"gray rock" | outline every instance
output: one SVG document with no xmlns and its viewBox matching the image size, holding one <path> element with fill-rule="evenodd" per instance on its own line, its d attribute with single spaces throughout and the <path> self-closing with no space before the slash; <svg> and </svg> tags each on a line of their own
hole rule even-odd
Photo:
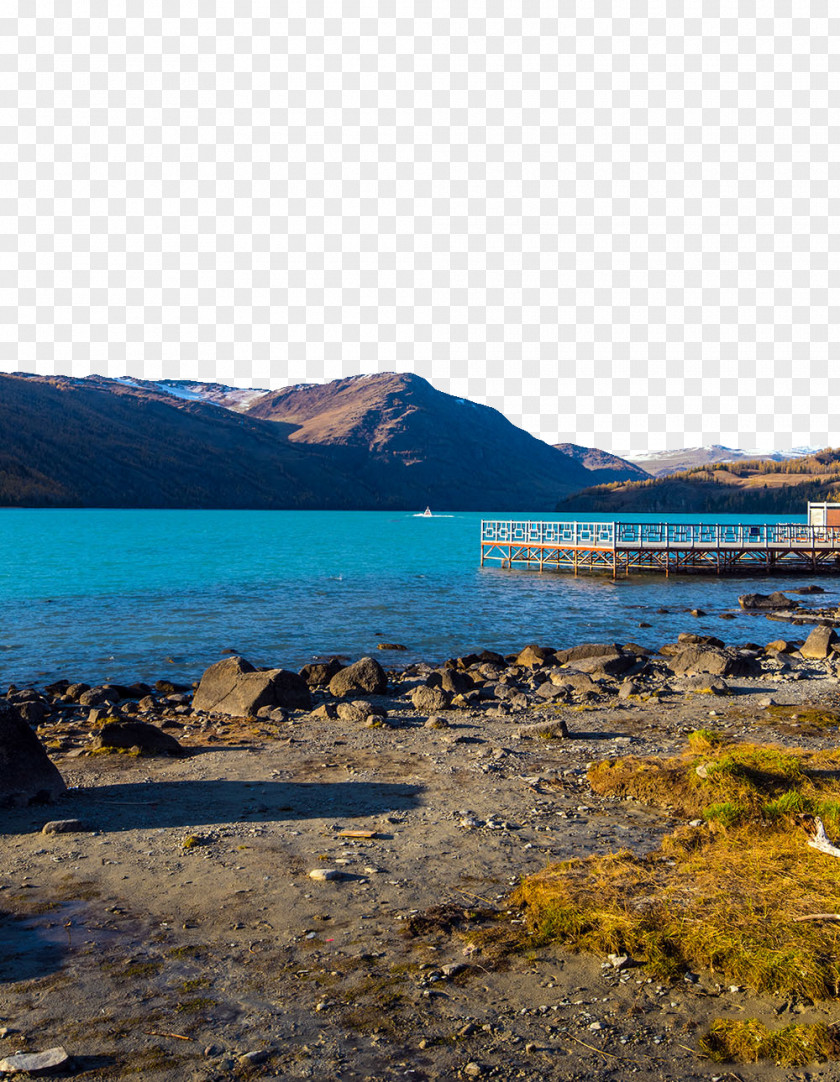
<svg viewBox="0 0 840 1082">
<path fill-rule="evenodd" d="M 550 680 L 543 683 L 536 689 L 535 698 L 542 701 L 553 701 L 557 699 L 567 697 L 568 693 L 566 686 L 559 686 Z"/>
<path fill-rule="evenodd" d="M 678 643 L 689 645 L 702 645 L 715 647 L 721 649 L 725 647 L 725 642 L 713 636 L 690 633 L 680 633 L 678 636 Z"/>
<path fill-rule="evenodd" d="M 315 662 L 304 665 L 298 672 L 310 688 L 328 685 L 333 677 L 344 667 L 340 661 L 334 658 L 324 662 Z"/>
<path fill-rule="evenodd" d="M 831 627 L 815 627 L 811 632 L 800 650 L 802 657 L 810 659 L 824 659 L 833 653 L 831 648 L 838 640 L 836 633 Z"/>
<path fill-rule="evenodd" d="M 241 717 L 252 716 L 263 706 L 308 710 L 312 707 L 311 695 L 305 680 L 296 673 L 281 669 L 259 672 L 243 658 L 235 656 L 216 663 L 204 672 L 193 700 L 193 710 Z"/>
<path fill-rule="evenodd" d="M 730 694 L 730 688 L 722 678 L 707 674 L 698 674 L 684 677 L 680 683 L 681 690 L 702 694 L 710 694 L 714 696 L 725 696 Z"/>
<path fill-rule="evenodd" d="M 516 657 L 515 664 L 519 666 L 541 666 L 545 664 L 555 664 L 555 651 L 551 648 L 534 645 L 527 645 Z"/>
<path fill-rule="evenodd" d="M 551 673 L 551 683 L 576 693 L 598 691 L 598 686 L 591 676 L 573 669 L 567 670 L 556 670 Z"/>
<path fill-rule="evenodd" d="M 439 711 L 447 709 L 450 704 L 450 695 L 440 688 L 416 687 L 411 695 L 411 700 L 415 709 L 422 713 L 433 714 Z"/>
<path fill-rule="evenodd" d="M 331 678 L 329 685 L 329 692 L 336 697 L 344 697 L 352 693 L 373 694 L 384 694 L 387 689 L 387 677 L 381 666 L 374 658 L 364 657 L 358 661 L 346 667 Z"/>
<path fill-rule="evenodd" d="M 287 711 L 281 707 L 261 707 L 257 712 L 258 719 L 269 721 L 275 724 L 282 724 L 288 721 L 289 715 Z"/>
<path fill-rule="evenodd" d="M 569 735 L 565 720 L 561 718 L 549 720 L 524 726 L 517 730 L 517 734 L 520 738 L 529 739 L 544 737 L 567 738 Z"/>
<path fill-rule="evenodd" d="M 47 707 L 42 701 L 31 700 L 16 704 L 16 708 L 21 718 L 31 727 L 36 727 L 42 723 L 49 712 Z"/>
<path fill-rule="evenodd" d="M 57 768 L 53 765 L 35 733 L 21 717 L 16 709 L 7 703 L 0 701 L 0 805 L 25 806 L 31 804 L 48 803 L 66 791 L 66 786 Z"/>
<path fill-rule="evenodd" d="M 92 745 L 94 750 L 113 750 L 139 748 L 141 753 L 151 755 L 181 755 L 185 753 L 178 741 L 172 736 L 153 725 L 139 721 L 107 722 L 93 738 Z"/>
<path fill-rule="evenodd" d="M 616 654 L 621 652 L 620 645 L 615 643 L 601 644 L 586 643 L 564 650 L 557 651 L 555 655 L 558 664 L 564 664 L 588 658 Z"/>
<path fill-rule="evenodd" d="M 328 881 L 336 881 L 340 880 L 344 877 L 344 873 L 338 869 L 324 867 L 311 870 L 308 874 L 310 879 L 323 882 Z"/>
<path fill-rule="evenodd" d="M 433 715 L 428 718 L 424 724 L 424 728 L 435 729 L 445 729 L 450 727 L 450 723 L 445 717 L 438 715 Z"/>
<path fill-rule="evenodd" d="M 336 705 L 329 703 L 324 703 L 312 710 L 308 717 L 314 720 L 333 720 L 338 717 Z"/>
<path fill-rule="evenodd" d="M 78 702 L 80 695 L 89 690 L 90 690 L 90 686 L 84 683 L 74 683 L 67 686 L 64 692 L 64 698 L 70 701 Z"/>
<path fill-rule="evenodd" d="M 66 833 L 86 832 L 88 828 L 79 819 L 66 819 L 62 820 L 56 820 L 45 823 L 41 831 L 42 834 L 47 835 Z"/>
<path fill-rule="evenodd" d="M 619 675 L 627 671 L 637 663 L 634 656 L 617 652 L 613 652 L 608 654 L 592 656 L 575 660 L 574 665 L 578 671 L 590 674 Z"/>
<path fill-rule="evenodd" d="M 465 694 L 475 689 L 475 681 L 465 672 L 452 669 L 444 669 L 429 674 L 426 681 L 427 687 L 437 687 L 453 694 Z"/>
<path fill-rule="evenodd" d="M 619 687 L 618 692 L 618 700 L 628 700 L 631 696 L 640 694 L 641 686 L 631 678 L 626 678 Z"/>
<path fill-rule="evenodd" d="M 119 702 L 119 696 L 115 691 L 107 689 L 104 687 L 96 687 L 83 692 L 79 696 L 77 700 L 81 706 L 96 707 L 104 706 L 108 704 Z"/>
<path fill-rule="evenodd" d="M 736 652 L 707 646 L 688 646 L 671 657 L 668 663 L 672 671 L 678 675 L 692 675 L 700 673 L 731 677 L 746 677 L 760 674 L 760 666 L 754 658 L 741 655 Z"/>
<path fill-rule="evenodd" d="M 738 600 L 741 608 L 746 610 L 765 609 L 792 609 L 798 607 L 800 603 L 787 597 L 784 593 L 777 591 L 769 595 L 757 594 L 748 594 L 739 596 Z"/>
<path fill-rule="evenodd" d="M 31 1075 L 47 1072 L 63 1066 L 69 1062 L 69 1056 L 63 1047 L 58 1046 L 44 1051 L 35 1053 L 21 1052 L 9 1056 L 0 1061 L 0 1072 L 13 1075 L 18 1073 L 27 1072 Z"/>
<path fill-rule="evenodd" d="M 269 1057 L 269 1053 L 264 1050 L 255 1050 L 241 1054 L 238 1058 L 238 1062 L 243 1066 L 259 1065 L 267 1061 Z"/>
<path fill-rule="evenodd" d="M 373 707 L 367 700 L 354 700 L 349 702 L 339 702 L 335 708 L 338 719 L 347 722 L 360 724 L 365 723 L 370 716 L 386 717 L 386 712 L 383 708 Z"/>
</svg>

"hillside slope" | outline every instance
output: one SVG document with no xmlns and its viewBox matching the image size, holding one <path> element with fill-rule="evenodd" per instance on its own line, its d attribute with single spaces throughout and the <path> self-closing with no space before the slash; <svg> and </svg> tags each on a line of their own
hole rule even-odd
<svg viewBox="0 0 840 1082">
<path fill-rule="evenodd" d="M 335 506 L 353 507 L 364 495 L 361 486 L 348 487 L 346 473 L 328 456 L 291 446 L 278 429 L 204 403 L 174 403 L 166 394 L 147 390 L 137 391 L 106 380 L 81 380 L 0 375 L 0 506 L 30 506 L 312 508 L 321 506 L 326 487 L 335 492 Z"/>
<path fill-rule="evenodd" d="M 390 374 L 244 396 L 214 385 L 160 386 L 144 381 L 15 375 L 0 375 L 0 506 L 77 506 L 374 509 L 422 509 L 427 503 L 440 510 L 544 511 L 553 509 L 560 497 L 592 482 L 584 467 L 514 426 L 494 410 L 438 392 L 419 377 Z"/>
<path fill-rule="evenodd" d="M 650 478 L 650 473 L 639 465 L 602 450 L 570 443 L 560 443 L 553 446 L 585 467 L 591 473 L 591 484 L 603 484 L 626 480 L 642 480 Z"/>
<path fill-rule="evenodd" d="M 579 463 L 513 425 L 495 409 L 440 392 L 418 375 L 389 373 L 333 381 L 327 384 L 290 387 L 262 397 L 247 410 L 247 415 L 289 424 L 289 440 L 298 444 L 341 447 L 351 456 L 359 477 L 385 490 L 406 485 L 418 506 L 430 505 L 439 509 L 552 510 L 560 496 L 592 483 L 592 475 Z"/>
<path fill-rule="evenodd" d="M 699 467 L 662 478 L 597 486 L 584 490 L 561 502 L 559 509 L 579 512 L 652 513 L 702 513 L 707 512 L 740 513 L 806 514 L 808 501 L 838 500 L 840 496 L 840 450 L 827 449 L 810 456 L 782 461 L 751 460 L 719 466 Z"/>
</svg>

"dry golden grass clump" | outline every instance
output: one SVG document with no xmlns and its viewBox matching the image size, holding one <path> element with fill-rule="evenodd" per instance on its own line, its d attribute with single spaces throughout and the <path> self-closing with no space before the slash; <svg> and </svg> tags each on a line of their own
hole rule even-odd
<svg viewBox="0 0 840 1082">
<path fill-rule="evenodd" d="M 840 994 L 840 922 L 797 918 L 840 912 L 840 861 L 810 849 L 795 817 L 803 811 L 820 816 L 832 838 L 840 826 L 840 752 L 793 751 L 773 746 L 723 743 L 717 733 L 693 733 L 686 754 L 666 761 L 632 758 L 603 762 L 590 769 L 590 780 L 595 791 L 633 797 L 704 822 L 699 826 L 683 826 L 667 836 L 659 850 L 641 859 L 627 852 L 556 864 L 522 882 L 516 899 L 526 907 L 529 930 L 537 942 L 559 941 L 573 948 L 602 953 L 627 953 L 656 976 L 669 977 L 687 969 L 707 970 L 723 983 L 746 985 L 757 991 L 817 999 Z"/>
<path fill-rule="evenodd" d="M 840 1040 L 836 1028 L 821 1023 L 810 1025 L 792 1024 L 773 1032 L 756 1019 L 734 1020 L 719 1019 L 713 1023 L 708 1034 L 700 1042 L 701 1051 L 716 1061 L 758 1062 L 763 1059 L 771 1059 L 781 1066 L 797 1066 L 823 1059 L 836 1058 L 840 1053 Z"/>
</svg>

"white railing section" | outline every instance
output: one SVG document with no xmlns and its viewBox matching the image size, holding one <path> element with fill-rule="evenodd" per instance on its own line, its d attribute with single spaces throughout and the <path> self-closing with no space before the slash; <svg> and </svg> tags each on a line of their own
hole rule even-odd
<svg viewBox="0 0 840 1082">
<path fill-rule="evenodd" d="M 819 526 L 791 523 L 753 525 L 749 524 L 630 523 L 565 521 L 525 521 L 483 520 L 481 526 L 481 545 L 491 544 L 633 549 L 687 548 L 698 549 L 801 547 L 811 549 L 840 549 L 840 527 Z"/>
</svg>

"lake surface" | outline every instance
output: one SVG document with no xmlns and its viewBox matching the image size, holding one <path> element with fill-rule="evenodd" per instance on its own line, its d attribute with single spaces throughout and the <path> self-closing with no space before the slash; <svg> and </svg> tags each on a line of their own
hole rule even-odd
<svg viewBox="0 0 840 1082">
<path fill-rule="evenodd" d="M 410 513 L 132 510 L 0 509 L 0 685 L 48 682 L 61 677 L 84 681 L 192 680 L 231 648 L 258 665 L 296 668 L 319 654 L 376 655 L 385 665 L 420 659 L 435 661 L 484 647 L 507 653 L 533 641 L 558 647 L 586 641 L 636 642 L 657 648 L 684 630 L 715 634 L 729 642 L 772 641 L 785 627 L 738 610 L 738 594 L 821 583 L 829 600 L 840 598 L 840 578 L 779 575 L 764 577 L 669 577 L 642 574 L 625 580 L 479 567 L 481 518 L 573 518 L 565 516 L 463 513 L 427 519 Z M 783 521 L 771 516 L 670 516 L 670 521 Z M 376 652 L 378 642 L 405 643 L 406 653 Z M 633 515 L 625 521 L 661 521 L 661 516 Z M 694 619 L 686 611 L 699 606 L 709 615 Z M 612 520 L 615 516 L 580 515 L 579 520 Z"/>
</svg>

